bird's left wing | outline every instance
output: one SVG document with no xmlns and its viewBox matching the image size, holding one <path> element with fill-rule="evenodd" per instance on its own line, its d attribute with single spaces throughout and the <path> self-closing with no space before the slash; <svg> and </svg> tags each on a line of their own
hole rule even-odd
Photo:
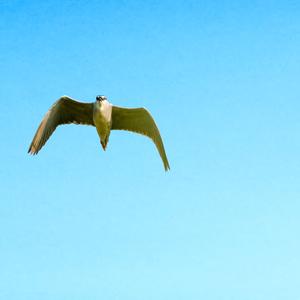
<svg viewBox="0 0 300 300">
<path fill-rule="evenodd" d="M 44 117 L 37 130 L 35 135 L 29 148 L 28 153 L 33 154 L 37 154 L 49 138 L 56 128 L 58 126 L 62 124 L 67 124 L 72 123 L 77 124 L 94 125 L 93 118 L 93 103 L 82 103 L 74 100 L 66 96 L 63 96 L 53 104 L 49 110 Z"/>
<path fill-rule="evenodd" d="M 124 108 L 113 106 L 112 109 L 112 121 L 111 130 L 125 130 L 135 132 L 147 136 L 153 140 L 161 157 L 166 171 L 170 168 L 168 160 L 165 151 L 162 139 L 159 132 L 154 120 L 148 111 L 144 108 Z"/>
</svg>

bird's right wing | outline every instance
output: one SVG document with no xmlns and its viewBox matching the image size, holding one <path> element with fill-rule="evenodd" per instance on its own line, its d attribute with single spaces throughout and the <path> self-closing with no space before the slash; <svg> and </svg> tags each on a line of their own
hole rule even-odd
<svg viewBox="0 0 300 300">
<path fill-rule="evenodd" d="M 144 108 L 124 108 L 113 106 L 112 109 L 112 121 L 111 130 L 125 130 L 130 131 L 141 134 L 147 136 L 153 140 L 161 157 L 166 171 L 170 168 L 168 160 L 165 151 L 162 139 L 159 132 L 154 120 L 149 112 Z"/>
<path fill-rule="evenodd" d="M 56 128 L 58 126 L 62 124 L 67 124 L 72 123 L 77 124 L 94 125 L 93 118 L 93 103 L 82 103 L 74 100 L 66 96 L 63 96 L 53 104 L 49 110 L 44 117 L 37 130 L 35 135 L 29 148 L 28 153 L 33 154 L 37 154 L 49 138 Z"/>
</svg>

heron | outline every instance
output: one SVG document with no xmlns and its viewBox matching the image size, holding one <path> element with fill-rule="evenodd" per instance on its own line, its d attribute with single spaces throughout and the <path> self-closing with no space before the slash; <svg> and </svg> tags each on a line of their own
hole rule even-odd
<svg viewBox="0 0 300 300">
<path fill-rule="evenodd" d="M 147 109 L 143 108 L 129 108 L 119 107 L 111 104 L 104 95 L 97 95 L 95 102 L 89 103 L 83 103 L 66 96 L 60 97 L 49 109 L 42 120 L 36 132 L 28 150 L 28 153 L 35 155 L 40 151 L 55 130 L 57 126 L 65 124 L 78 124 L 95 126 L 103 149 L 105 152 L 110 136 L 111 130 L 125 130 L 143 135 L 149 137 L 155 144 L 163 163 L 165 171 L 169 171 L 170 167 L 159 130 L 153 118 Z"/>
</svg>

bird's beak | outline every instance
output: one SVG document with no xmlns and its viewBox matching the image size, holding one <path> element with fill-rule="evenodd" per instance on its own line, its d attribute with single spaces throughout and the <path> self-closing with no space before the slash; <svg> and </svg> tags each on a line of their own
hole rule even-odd
<svg viewBox="0 0 300 300">
<path fill-rule="evenodd" d="M 106 150 L 107 143 L 106 145 L 106 143 L 101 141 L 101 144 L 104 151 Z"/>
</svg>

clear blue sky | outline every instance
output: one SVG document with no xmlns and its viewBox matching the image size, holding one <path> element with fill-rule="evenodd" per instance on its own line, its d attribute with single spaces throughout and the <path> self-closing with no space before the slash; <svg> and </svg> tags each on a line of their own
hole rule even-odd
<svg viewBox="0 0 300 300">
<path fill-rule="evenodd" d="M 0 1 L 0 133 L 1 139 L 0 198 L 0 299 L 61 300 L 98 299 L 159 300 L 200 299 L 213 300 L 300 299 L 300 217 L 300 1 L 15 1 Z M 125 132 L 112 132 L 107 151 L 103 152 L 94 128 L 74 125 L 59 127 L 37 157 L 27 155 L 28 146 L 42 117 L 55 100 L 65 94 L 89 103 L 99 94 L 104 94 L 116 105 L 132 107 L 143 106 L 148 108 L 156 120 L 164 140 L 172 171 L 166 173 L 154 146 L 148 139 Z"/>
</svg>

